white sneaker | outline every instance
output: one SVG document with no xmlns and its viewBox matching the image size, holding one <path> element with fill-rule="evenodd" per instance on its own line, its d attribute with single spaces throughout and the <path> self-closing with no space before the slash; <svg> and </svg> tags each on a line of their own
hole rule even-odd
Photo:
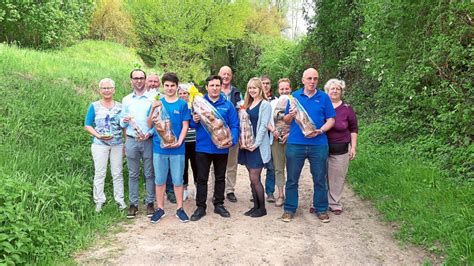
<svg viewBox="0 0 474 266">
<path fill-rule="evenodd" d="M 102 209 L 102 203 L 97 203 L 96 206 L 95 211 L 96 213 L 100 213 Z"/>
<path fill-rule="evenodd" d="M 117 202 L 118 206 L 120 210 L 123 210 L 127 208 L 127 204 L 126 206 L 125 202 Z"/>
<path fill-rule="evenodd" d="M 189 191 L 188 190 L 184 190 L 183 193 L 183 201 L 186 201 L 189 196 Z"/>
</svg>

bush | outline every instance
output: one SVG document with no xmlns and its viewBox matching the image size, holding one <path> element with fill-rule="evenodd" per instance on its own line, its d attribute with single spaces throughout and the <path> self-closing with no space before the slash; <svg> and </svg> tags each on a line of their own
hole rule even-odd
<svg viewBox="0 0 474 266">
<path fill-rule="evenodd" d="M 30 1 L 14 1 L 9 0 L 0 2 L 0 23 L 2 27 L 0 34 L 0 42 L 15 43 L 21 46 L 40 48 L 54 48 L 72 45 L 87 34 L 91 16 L 95 5 L 93 0 L 82 0 L 60 1 L 56 0 L 40 1 L 45 3 L 33 3 Z"/>
</svg>

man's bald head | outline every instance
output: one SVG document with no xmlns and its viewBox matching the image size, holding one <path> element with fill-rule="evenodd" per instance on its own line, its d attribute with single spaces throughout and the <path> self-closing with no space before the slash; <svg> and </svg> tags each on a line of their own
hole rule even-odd
<svg viewBox="0 0 474 266">
<path fill-rule="evenodd" d="M 316 69 L 312 68 L 307 68 L 303 73 L 302 80 L 303 85 L 304 83 L 304 89 L 307 90 L 312 90 L 316 89 L 317 83 L 318 85 L 319 75 Z"/>
</svg>

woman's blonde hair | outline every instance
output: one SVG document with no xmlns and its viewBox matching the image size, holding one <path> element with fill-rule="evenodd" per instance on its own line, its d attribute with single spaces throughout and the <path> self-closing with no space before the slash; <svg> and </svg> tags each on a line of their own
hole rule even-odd
<svg viewBox="0 0 474 266">
<path fill-rule="evenodd" d="M 253 98 L 249 95 L 248 88 L 251 86 L 255 87 L 259 89 L 259 93 L 262 98 L 262 99 L 267 100 L 267 97 L 263 90 L 263 85 L 260 78 L 254 77 L 248 81 L 247 88 L 244 99 L 244 104 L 245 108 L 248 108 L 253 102 Z"/>
<path fill-rule="evenodd" d="M 344 95 L 345 88 L 346 86 L 344 81 L 343 80 L 335 79 L 329 79 L 324 86 L 324 89 L 326 93 L 328 93 L 330 89 L 333 84 L 340 88 L 341 88 L 341 96 Z"/>
</svg>

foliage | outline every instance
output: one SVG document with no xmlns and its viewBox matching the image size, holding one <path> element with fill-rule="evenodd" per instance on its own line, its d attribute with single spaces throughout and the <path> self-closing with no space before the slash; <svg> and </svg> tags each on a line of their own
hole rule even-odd
<svg viewBox="0 0 474 266">
<path fill-rule="evenodd" d="M 125 45 L 132 46 L 136 43 L 136 38 L 133 27 L 131 18 L 128 12 L 124 8 L 122 0 L 98 0 L 97 7 L 92 17 L 89 33 L 89 36 L 94 39 L 103 40 L 114 41 Z"/>
<path fill-rule="evenodd" d="M 473 247 L 474 243 L 474 182 L 464 182 L 458 183 L 451 179 L 446 179 L 437 165 L 429 160 L 406 155 L 412 149 L 407 145 L 394 144 L 376 145 L 367 133 L 366 128 L 362 127 L 358 148 L 357 158 L 350 165 L 349 181 L 354 189 L 362 198 L 371 200 L 388 221 L 394 222 L 398 225 L 396 237 L 403 241 L 409 241 L 422 246 L 438 255 L 448 265 L 472 265 L 474 261 Z"/>
<path fill-rule="evenodd" d="M 313 30 L 308 37 L 316 41 L 316 50 L 321 61 L 320 69 L 324 73 L 345 79 L 350 86 L 346 95 L 349 102 L 355 106 L 361 116 L 371 122 L 372 136 L 377 143 L 404 143 L 410 145 L 412 153 L 441 162 L 442 168 L 448 170 L 450 176 L 467 180 L 474 177 L 473 135 L 474 129 L 472 118 L 474 114 L 473 63 L 474 49 L 471 42 L 473 34 L 473 5 L 465 1 L 454 2 L 450 1 L 400 2 L 360 0 L 362 1 L 338 0 L 340 1 L 316 1 L 316 16 L 313 20 Z M 333 14 L 338 14 L 338 20 L 333 19 Z"/>
<path fill-rule="evenodd" d="M 92 160 L 90 154 L 90 137 L 83 129 L 83 120 L 89 103 L 99 98 L 95 90 L 100 79 L 106 77 L 114 78 L 118 91 L 115 99 L 119 100 L 131 89 L 127 74 L 139 60 L 130 49 L 126 49 L 117 44 L 93 41 L 89 41 L 60 51 L 48 52 L 40 52 L 0 45 L 0 91 L 2 95 L 0 106 L 0 175 L 2 182 L 0 189 L 0 264 L 49 264 L 67 259 L 73 251 L 87 246 L 98 232 L 104 232 L 110 224 L 121 220 L 124 216 L 110 199 L 101 215 L 95 214 L 91 195 L 93 173 Z M 112 195 L 110 175 L 106 182 L 106 195 Z"/>
<path fill-rule="evenodd" d="M 0 2 L 0 23 L 2 26 L 0 29 L 0 42 L 16 43 L 22 46 L 41 48 L 50 48 L 67 46 L 72 44 L 86 35 L 89 26 L 91 15 L 94 9 L 95 5 L 93 0 L 81 0 L 61 1 L 57 0 L 41 1 L 18 1 L 6 0 Z"/>
<path fill-rule="evenodd" d="M 249 7 L 247 1 L 238 1 L 232 2 L 204 0 L 193 1 L 189 0 L 181 1 L 178 6 L 175 1 L 167 0 L 142 0 L 138 1 L 128 1 L 128 10 L 132 15 L 138 38 L 138 53 L 150 64 L 164 70 L 176 72 L 183 81 L 192 80 L 199 82 L 205 79 L 210 74 L 206 63 L 209 59 L 209 52 L 215 48 L 227 46 L 231 40 L 241 38 L 244 32 L 244 27 Z"/>
</svg>

